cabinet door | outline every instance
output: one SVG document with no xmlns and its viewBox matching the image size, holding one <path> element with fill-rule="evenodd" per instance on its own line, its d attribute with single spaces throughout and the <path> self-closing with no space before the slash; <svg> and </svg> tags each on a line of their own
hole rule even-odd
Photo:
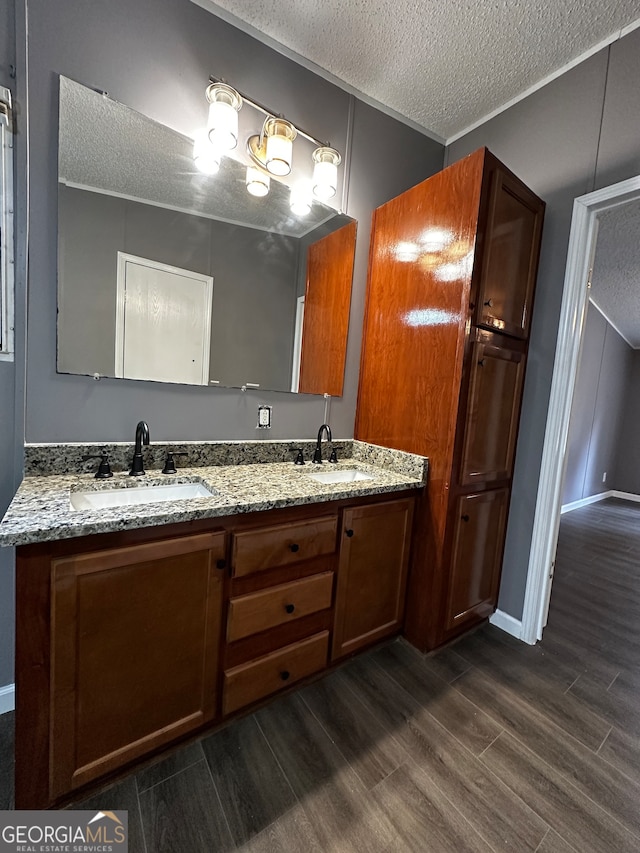
<svg viewBox="0 0 640 853">
<path fill-rule="evenodd" d="M 544 207 L 538 198 L 519 182 L 500 169 L 493 173 L 487 221 L 484 237 L 484 249 L 479 297 L 478 324 L 520 338 L 527 338 L 529 331 L 531 310 L 536 276 Z"/>
<path fill-rule="evenodd" d="M 218 652 L 220 639 L 223 578 L 215 563 L 224 557 L 225 533 L 195 535 L 124 548 L 84 554 L 52 562 L 52 600 L 51 797 L 59 796 L 108 772 L 204 724 L 216 716 Z"/>
<path fill-rule="evenodd" d="M 481 482 L 510 479 L 512 475 L 525 365 L 525 357 L 523 352 L 503 347 L 493 346 L 477 341 L 472 344 L 470 370 L 470 382 L 460 470 L 460 484 L 466 485 Z"/>
<path fill-rule="evenodd" d="M 338 576 L 332 658 L 338 658 L 399 630 L 402 625 L 414 502 L 411 498 L 344 510 Z"/>
<path fill-rule="evenodd" d="M 485 618 L 494 611 L 497 600 L 505 533 L 505 526 L 509 496 L 509 490 L 505 488 L 460 497 L 455 505 L 453 522 L 454 530 L 445 630 L 455 629 L 462 624 Z"/>
</svg>

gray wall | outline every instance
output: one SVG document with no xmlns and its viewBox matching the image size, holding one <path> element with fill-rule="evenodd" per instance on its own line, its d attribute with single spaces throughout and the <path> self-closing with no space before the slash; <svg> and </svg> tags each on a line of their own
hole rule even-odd
<svg viewBox="0 0 640 853">
<path fill-rule="evenodd" d="M 636 31 L 582 63 L 522 101 L 448 146 L 446 160 L 451 163 L 485 144 L 547 202 L 547 208 L 520 431 L 516 461 L 499 608 L 515 618 L 521 619 L 555 350 L 573 202 L 573 198 L 640 173 L 640 88 L 636 85 L 640 70 L 640 30 Z"/>
<path fill-rule="evenodd" d="M 626 402 L 631 396 L 631 371 L 634 351 L 590 302 L 587 315 L 580 362 L 572 408 L 566 456 L 566 467 L 562 498 L 563 505 L 613 489 L 619 489 L 617 478 L 616 463 Z M 608 479 L 603 483 L 605 472 Z"/>
<path fill-rule="evenodd" d="M 93 192 L 59 185 L 59 256 L 58 370 L 65 373 L 114 375 L 117 260 L 118 251 L 214 277 L 211 337 L 210 379 L 220 380 L 223 385 L 239 387 L 246 382 L 258 383 L 264 389 L 289 390 L 291 379 L 299 241 L 292 238 Z"/>
<path fill-rule="evenodd" d="M 0 518 L 4 513 L 15 491 L 14 452 L 15 396 L 15 367 L 13 362 L 0 362 L 0 461 Z M 12 681 L 13 663 L 14 607 L 13 558 L 13 549 L 0 549 L 0 686 Z M 13 13 L 13 3 L 9 0 L 0 0 L 0 86 L 10 88 L 15 95 L 14 82 L 10 76 L 10 66 L 15 64 L 15 47 Z"/>
<path fill-rule="evenodd" d="M 625 403 L 620 431 L 615 468 L 615 488 L 621 491 L 640 495 L 640 350 L 632 350 L 631 363 Z"/>
<path fill-rule="evenodd" d="M 353 436 L 371 217 L 374 208 L 442 168 L 444 147 L 362 102 L 186 0 L 112 0 L 108 3 L 88 3 L 77 0 L 29 0 L 28 39 L 26 43 L 25 0 L 15 0 L 21 128 L 18 140 L 18 259 L 21 272 L 18 284 L 18 348 L 14 445 L 12 453 L 20 466 L 23 442 L 132 440 L 135 424 L 142 416 L 150 423 L 152 440 L 265 438 L 255 428 L 258 402 L 274 405 L 273 428 L 266 438 L 307 438 L 315 435 L 324 413 L 324 399 L 316 396 L 218 390 L 118 380 L 94 381 L 86 377 L 56 374 L 57 159 L 57 77 L 58 73 L 108 92 L 114 98 L 186 134 L 206 122 L 205 88 L 210 74 L 216 74 L 338 148 L 345 157 L 342 210 L 359 221 L 344 395 L 331 403 L 331 424 L 336 438 Z M 12 681 L 13 606 L 10 550 L 0 550 L 6 568 L 0 577 L 0 685 Z M 21 307 L 26 296 L 27 227 L 30 231 L 27 316 Z M 0 385 L 1 400 L 12 399 L 11 386 Z M 28 166 L 30 208 L 27 220 L 26 174 Z M 0 17 L 12 4 L 11 0 L 0 0 Z M 13 490 L 1 484 L 7 501 Z M 390 164 L 381 175 L 380 162 Z M 26 86 L 27 47 L 29 80 Z"/>
</svg>

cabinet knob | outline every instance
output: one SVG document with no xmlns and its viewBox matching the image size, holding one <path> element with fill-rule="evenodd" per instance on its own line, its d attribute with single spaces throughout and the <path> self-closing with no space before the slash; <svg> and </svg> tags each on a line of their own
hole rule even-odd
<svg viewBox="0 0 640 853">
<path fill-rule="evenodd" d="M 294 604 L 289 604 L 285 605 L 285 610 L 288 614 L 292 614 L 294 612 L 295 608 Z"/>
<path fill-rule="evenodd" d="M 218 559 L 216 562 L 216 567 L 219 569 L 225 569 L 227 564 L 225 559 Z"/>
<path fill-rule="evenodd" d="M 299 544 L 294 543 L 289 546 L 291 551 L 295 553 L 299 551 Z"/>
<path fill-rule="evenodd" d="M 289 671 L 285 671 L 287 670 L 280 672 L 280 676 L 283 681 L 285 681 L 289 679 L 290 675 Z"/>
<path fill-rule="evenodd" d="M 485 363 L 485 359 L 483 358 L 481 359 L 479 359 L 477 363 L 478 363 L 478 366 L 483 367 Z"/>
<path fill-rule="evenodd" d="M 345 532 L 346 536 L 350 538 L 353 537 L 354 533 L 353 529 L 346 529 Z"/>
<path fill-rule="evenodd" d="M 484 302 L 484 304 L 485 306 L 490 308 L 493 307 L 493 300 L 490 298 Z"/>
<path fill-rule="evenodd" d="M 467 522 L 470 520 L 470 516 L 467 514 L 463 514 L 461 517 L 462 520 L 466 522 Z"/>
</svg>

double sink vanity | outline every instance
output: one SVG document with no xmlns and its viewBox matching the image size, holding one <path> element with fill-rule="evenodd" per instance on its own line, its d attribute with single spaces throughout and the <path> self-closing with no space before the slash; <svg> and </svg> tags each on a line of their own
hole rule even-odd
<svg viewBox="0 0 640 853">
<path fill-rule="evenodd" d="M 38 808 L 64 803 L 88 786 L 182 738 L 212 726 L 402 628 L 414 504 L 426 482 L 426 458 L 355 441 L 333 442 L 339 461 L 335 464 L 310 465 L 314 442 L 276 441 L 157 445 L 145 449 L 145 477 L 129 477 L 131 445 L 106 446 L 115 473 L 110 479 L 95 479 L 82 458 L 97 449 L 90 445 L 30 445 L 25 448 L 27 474 L 0 527 L 0 544 L 16 546 L 16 808 Z M 177 474 L 161 474 L 168 453 L 182 451 Z M 293 464 L 300 449 L 307 465 Z"/>
</svg>

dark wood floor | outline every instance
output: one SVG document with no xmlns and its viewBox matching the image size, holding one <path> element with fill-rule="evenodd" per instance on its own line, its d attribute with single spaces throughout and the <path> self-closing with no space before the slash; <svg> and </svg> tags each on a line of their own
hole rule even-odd
<svg viewBox="0 0 640 853">
<path fill-rule="evenodd" d="M 541 853 L 638 853 L 640 842 L 640 505 L 610 499 L 563 516 L 549 623 L 542 643 L 529 648 L 489 625 L 428 659 L 399 641 L 352 661 L 330 676 L 135 774 L 77 807 L 129 810 L 132 853 L 209 853 L 236 850 L 282 853 L 431 851 L 438 853 L 473 851 L 537 851 Z M 10 807 L 9 774 L 12 715 L 0 716 L 0 808 Z"/>
</svg>

